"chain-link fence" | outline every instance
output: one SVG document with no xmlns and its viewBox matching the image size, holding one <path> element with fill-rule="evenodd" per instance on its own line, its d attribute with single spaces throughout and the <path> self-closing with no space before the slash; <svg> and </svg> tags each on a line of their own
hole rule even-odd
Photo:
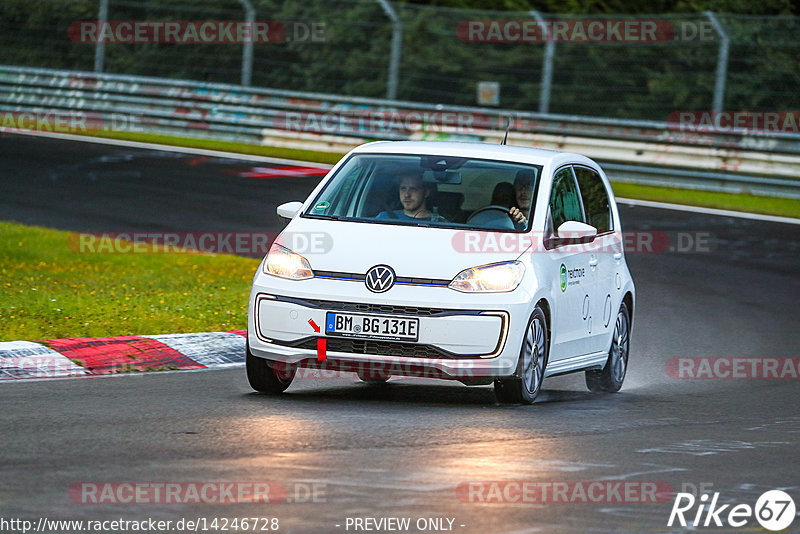
<svg viewBox="0 0 800 534">
<path fill-rule="evenodd" d="M 302 91 L 466 106 L 487 105 L 509 109 L 592 116 L 661 120 L 680 110 L 800 110 L 800 18 L 712 14 L 635 16 L 555 15 L 526 12 L 461 10 L 377 0 L 6 0 L 0 3 L 0 47 L 2 64 L 67 69 L 229 83 Z M 266 23 L 266 39 L 237 35 L 236 28 L 225 38 L 225 23 L 250 20 Z M 155 22 L 182 21 L 171 40 Z M 204 34 L 202 23 L 215 21 Z M 151 24 L 138 34 L 142 23 Z"/>
</svg>

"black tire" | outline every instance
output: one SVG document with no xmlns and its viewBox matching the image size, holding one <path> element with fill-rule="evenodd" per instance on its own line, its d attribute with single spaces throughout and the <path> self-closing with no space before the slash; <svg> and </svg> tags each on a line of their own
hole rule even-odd
<svg viewBox="0 0 800 534">
<path fill-rule="evenodd" d="M 273 364 L 268 360 L 254 356 L 249 349 L 249 344 L 246 345 L 246 369 L 248 381 L 253 389 L 259 392 L 267 394 L 276 394 L 281 393 L 287 389 L 291 383 L 296 373 L 296 368 L 287 368 L 285 372 L 278 372 L 273 368 Z"/>
<path fill-rule="evenodd" d="M 519 356 L 517 370 L 512 377 L 495 380 L 494 384 L 495 394 L 498 402 L 505 404 L 532 404 L 540 391 L 549 354 L 549 343 L 547 331 L 547 323 L 545 315 L 541 308 L 537 305 L 528 323 Z"/>
<path fill-rule="evenodd" d="M 621 388 L 627 371 L 630 346 L 630 316 L 627 306 L 623 301 L 620 307 L 615 324 L 608 360 L 602 370 L 586 371 L 585 376 L 587 388 L 593 392 L 618 392 Z"/>
</svg>

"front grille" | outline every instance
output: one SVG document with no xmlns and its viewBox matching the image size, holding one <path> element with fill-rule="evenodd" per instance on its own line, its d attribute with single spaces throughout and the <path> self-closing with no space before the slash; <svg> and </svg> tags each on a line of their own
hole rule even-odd
<svg viewBox="0 0 800 534">
<path fill-rule="evenodd" d="M 398 357 L 423 358 L 431 359 L 438 358 L 453 358 L 452 354 L 429 345 L 398 342 L 355 339 L 333 338 L 327 338 L 327 350 L 334 352 L 339 352 L 355 354 L 367 354 Z M 316 338 L 307 340 L 296 346 L 303 349 L 316 350 L 317 346 Z"/>
<path fill-rule="evenodd" d="M 430 308 L 410 306 L 356 303 L 309 299 L 303 299 L 299 302 L 307 303 L 315 307 L 322 308 L 333 311 L 366 312 L 370 312 L 402 314 L 421 316 L 430 316 L 451 311 L 443 308 Z"/>
<path fill-rule="evenodd" d="M 438 286 L 446 287 L 450 284 L 451 280 L 447 279 L 439 279 L 416 277 L 410 277 L 396 276 L 395 283 L 401 285 L 415 285 Z M 360 273 L 354 273 L 333 271 L 315 270 L 314 275 L 321 278 L 330 278 L 342 280 L 364 282 L 366 278 L 366 274 Z"/>
</svg>

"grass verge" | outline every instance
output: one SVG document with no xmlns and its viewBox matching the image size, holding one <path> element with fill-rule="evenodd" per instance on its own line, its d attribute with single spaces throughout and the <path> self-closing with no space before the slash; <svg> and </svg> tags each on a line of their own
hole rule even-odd
<svg viewBox="0 0 800 534">
<path fill-rule="evenodd" d="M 334 164 L 340 160 L 344 153 L 332 153 L 280 147 L 272 147 L 246 143 L 197 138 L 183 137 L 146 133 L 108 131 L 92 133 L 91 137 L 99 137 L 160 144 L 176 146 L 214 150 L 255 155 L 329 164 Z"/>
<path fill-rule="evenodd" d="M 75 253 L 68 244 L 71 233 L 0 221 L 0 341 L 29 340 L 83 336 L 110 336 L 246 329 L 248 297 L 254 272 L 260 261 L 235 256 L 197 253 Z"/>
<path fill-rule="evenodd" d="M 794 199 L 674 188 L 613 182 L 614 193 L 620 197 L 664 202 L 789 217 L 800 218 L 800 201 Z M 208 149 L 276 157 L 321 163 L 335 164 L 344 154 L 275 147 L 271 147 L 242 143 L 142 133 L 124 132 L 105 132 L 97 136 L 135 141 Z"/>
</svg>

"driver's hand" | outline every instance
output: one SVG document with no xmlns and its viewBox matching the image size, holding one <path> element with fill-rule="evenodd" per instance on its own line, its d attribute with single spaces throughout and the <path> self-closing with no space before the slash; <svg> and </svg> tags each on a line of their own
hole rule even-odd
<svg viewBox="0 0 800 534">
<path fill-rule="evenodd" d="M 526 223 L 527 219 L 521 210 L 516 207 L 512 207 L 509 211 L 509 214 L 513 220 L 517 223 L 524 224 Z"/>
</svg>

